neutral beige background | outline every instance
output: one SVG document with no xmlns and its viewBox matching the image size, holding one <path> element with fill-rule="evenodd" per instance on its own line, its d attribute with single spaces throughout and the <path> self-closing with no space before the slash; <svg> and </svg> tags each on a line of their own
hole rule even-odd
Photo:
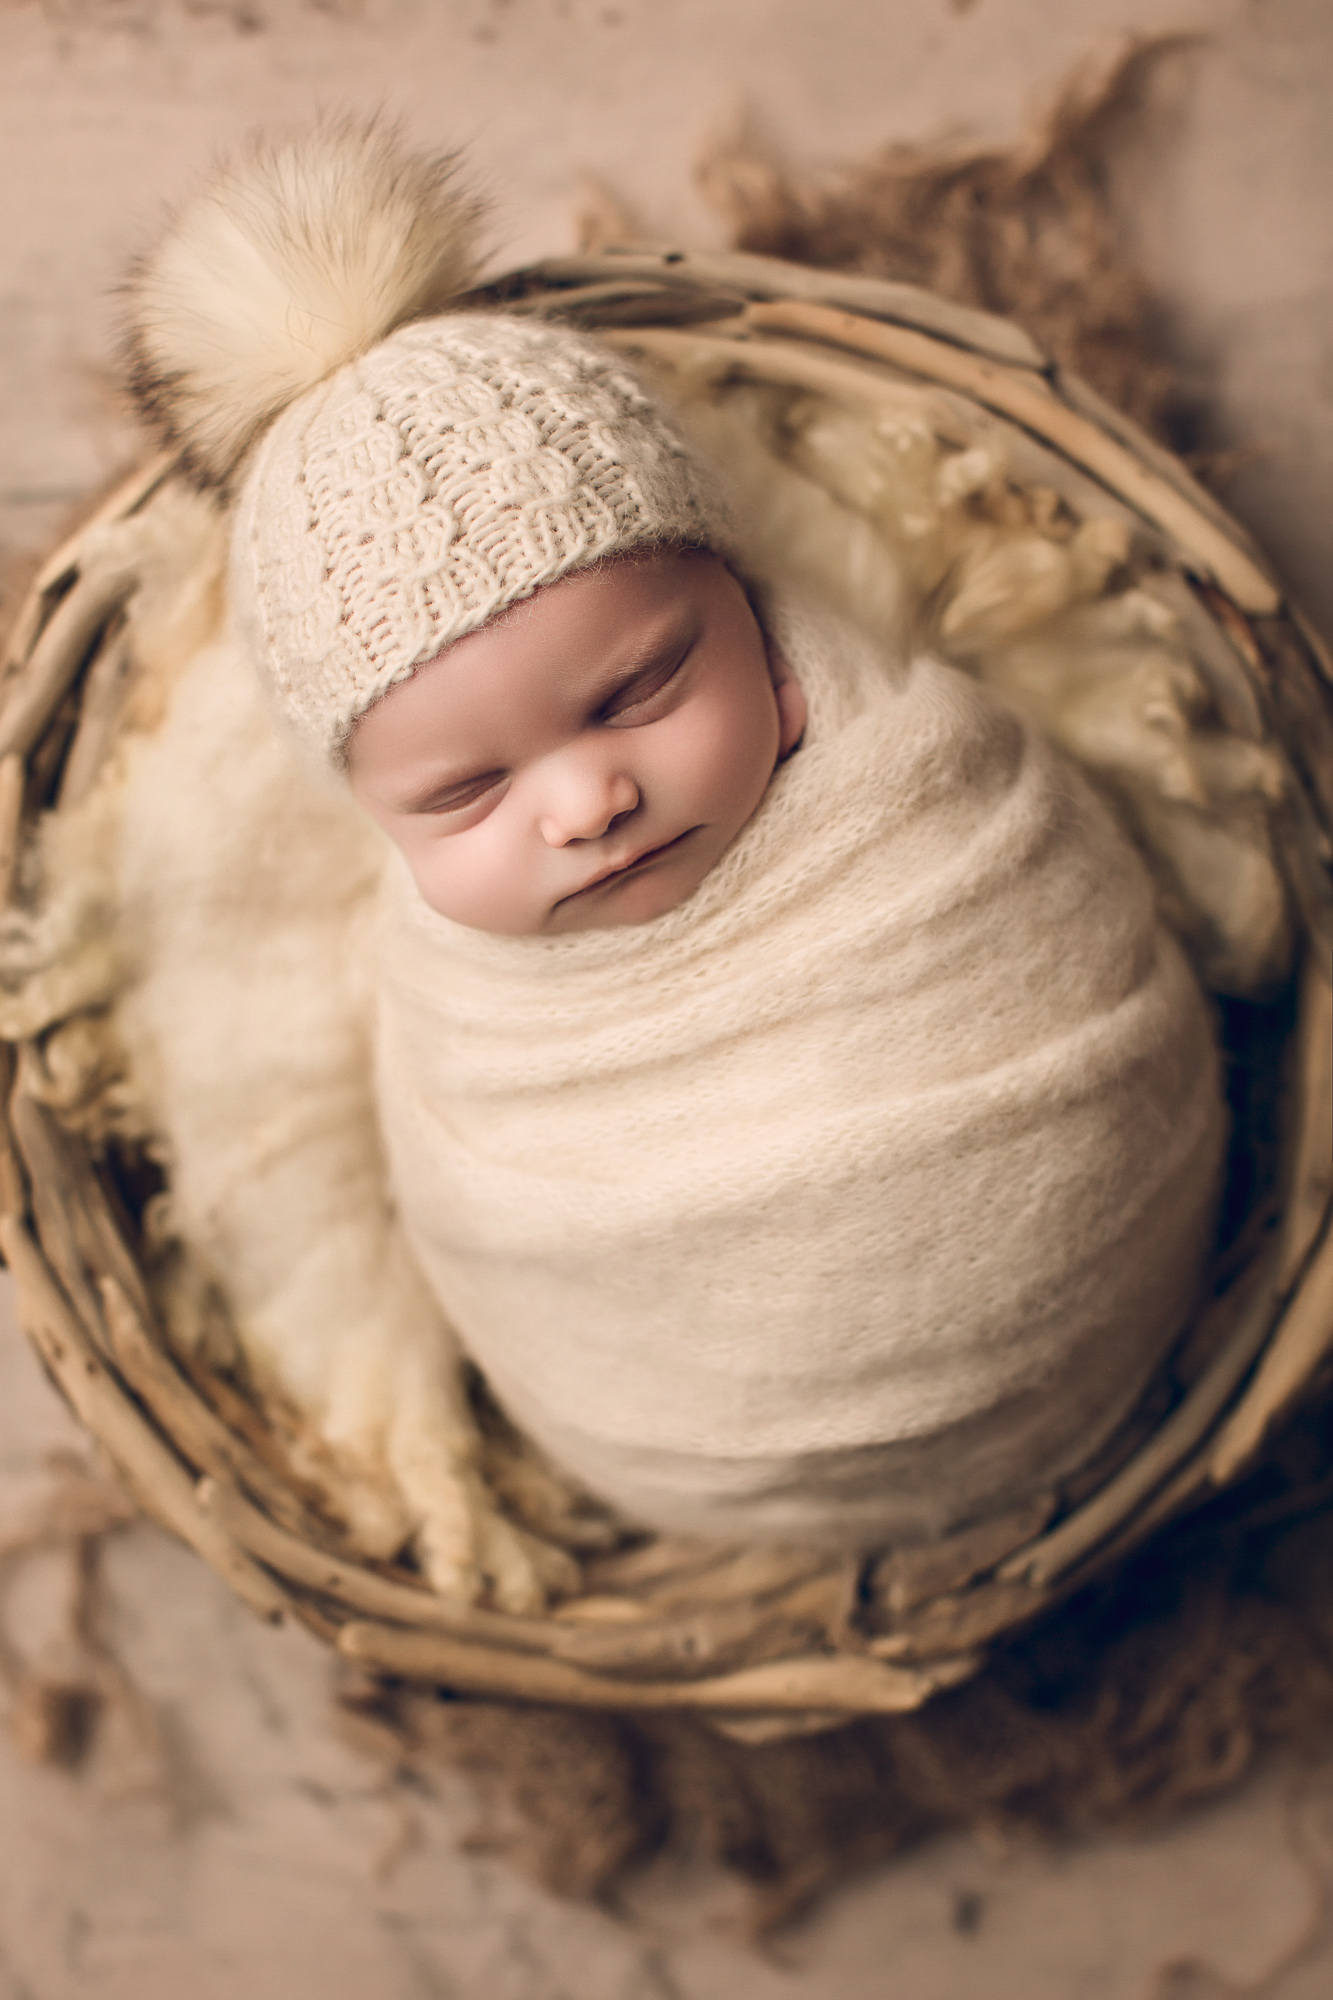
<svg viewBox="0 0 1333 2000">
<path fill-rule="evenodd" d="M 1215 444 L 1255 450 L 1231 495 L 1326 627 L 1333 627 L 1333 4 L 1324 0 L 601 0 L 0 0 L 0 554 L 42 545 L 65 509 L 134 448 L 104 386 L 116 280 L 127 258 L 215 151 L 255 126 L 302 119 L 318 106 L 390 104 L 431 141 L 465 142 L 496 202 L 496 256 L 505 262 L 563 247 L 587 175 L 629 199 L 650 232 L 696 243 L 717 235 L 690 182 L 691 161 L 709 132 L 747 112 L 798 166 L 827 166 L 893 136 L 1010 137 L 1077 59 L 1113 50 L 1124 32 L 1198 28 L 1207 38 L 1165 72 L 1139 147 L 1120 172 L 1119 203 L 1160 295 L 1179 357 L 1215 403 Z M 473 1812 L 459 1789 L 433 1800 L 395 1786 L 330 1733 L 323 1661 L 300 1636 L 258 1630 L 190 1559 L 142 1528 L 120 1541 L 110 1563 L 120 1645 L 163 1719 L 171 1779 L 114 1730 L 79 1779 L 32 1771 L 0 1738 L 0 2000 L 723 2000 L 1239 2000 L 1307 1933 L 1333 1862 L 1333 1784 L 1318 1770 L 1271 1769 L 1238 1798 L 1154 1839 L 1003 1852 L 946 1841 L 843 1894 L 775 1957 L 759 1958 L 738 1943 L 735 1888 L 668 1862 L 636 1897 L 633 1922 L 560 1907 L 457 1843 Z M 73 1432 L 7 1319 L 0 1329 L 0 1530 L 44 1486 L 44 1453 Z M 18 1600 L 38 1644 L 58 1650 L 60 1565 L 35 1565 Z M 1333 1990 L 1333 1942 L 1262 1985 L 1272 2000 L 1312 2000 Z M 1210 1962 L 1218 1976 L 1163 1987 L 1160 1968 L 1180 1957 Z M 977 1897 L 975 1928 L 958 1929 L 959 1898 Z"/>
</svg>

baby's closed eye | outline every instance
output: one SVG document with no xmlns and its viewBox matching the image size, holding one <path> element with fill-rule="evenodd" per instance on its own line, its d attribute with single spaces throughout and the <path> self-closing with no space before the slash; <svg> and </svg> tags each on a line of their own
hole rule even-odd
<svg viewBox="0 0 1333 2000">
<path fill-rule="evenodd" d="M 673 650 L 670 655 L 635 673 L 598 706 L 593 718 L 594 722 L 606 726 L 635 727 L 655 719 L 656 713 L 668 704 L 660 698 L 679 693 L 684 670 L 693 650 L 692 642 Z"/>
<path fill-rule="evenodd" d="M 506 783 L 509 775 L 505 770 L 493 770 L 474 775 L 434 789 L 407 803 L 404 810 L 413 814 L 444 816 L 461 813 L 484 800 Z"/>
</svg>

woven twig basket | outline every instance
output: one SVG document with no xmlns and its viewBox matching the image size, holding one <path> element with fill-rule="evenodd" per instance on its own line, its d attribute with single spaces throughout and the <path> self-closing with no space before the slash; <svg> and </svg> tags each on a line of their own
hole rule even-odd
<svg viewBox="0 0 1333 2000">
<path fill-rule="evenodd" d="M 554 260 L 511 275 L 474 302 L 576 319 L 658 368 L 808 392 L 872 421 L 889 385 L 933 384 L 973 407 L 1075 512 L 1112 507 L 1151 540 L 1158 574 L 1183 595 L 1218 698 L 1286 761 L 1286 796 L 1271 825 L 1302 939 L 1278 1129 L 1277 1214 L 1252 1215 L 1196 1324 L 1131 1425 L 1080 1481 L 1026 1512 L 981 1523 L 929 1549 L 864 1561 L 647 1540 L 586 1557 L 583 1593 L 544 1618 L 522 1619 L 443 1601 L 407 1569 L 356 1560 L 290 1473 L 279 1438 L 234 1382 L 173 1356 L 162 1340 L 126 1185 L 42 1102 L 40 1044 L 13 1048 L 0 1185 L 0 1232 L 26 1330 L 55 1381 L 149 1512 L 193 1547 L 264 1617 L 292 1616 L 371 1669 L 492 1698 L 618 1709 L 693 1709 L 752 1736 L 911 1709 L 976 1670 L 990 1643 L 1014 1632 L 1254 1464 L 1277 1424 L 1321 1387 L 1333 1348 L 1331 946 L 1333 942 L 1333 669 L 1246 535 L 1167 453 L 1042 356 L 1018 328 L 903 286 L 747 257 L 625 252 Z M 121 612 L 136 587 L 135 570 L 86 559 L 87 529 L 55 554 L 37 579 L 13 633 L 0 712 L 0 889 L 10 895 L 23 842 L 36 816 L 85 792 L 116 731 L 113 689 L 126 670 Z M 124 519 L 149 506 L 174 469 L 162 459 L 121 487 L 97 520 Z M 504 1491 L 502 1440 L 493 1470 Z"/>
</svg>

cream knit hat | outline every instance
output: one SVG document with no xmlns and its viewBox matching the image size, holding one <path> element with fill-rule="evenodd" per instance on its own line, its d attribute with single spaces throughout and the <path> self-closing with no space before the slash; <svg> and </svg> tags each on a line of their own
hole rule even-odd
<svg viewBox="0 0 1333 2000">
<path fill-rule="evenodd" d="M 693 461 L 615 355 L 565 328 L 476 312 L 408 325 L 302 398 L 263 437 L 246 481 L 233 539 L 233 596 L 253 651 L 283 710 L 307 739 L 337 758 L 355 719 L 391 686 L 448 644 L 540 586 L 609 554 L 647 545 L 720 546 L 721 513 Z"/>
<path fill-rule="evenodd" d="M 397 680 L 538 587 L 614 553 L 652 546 L 726 548 L 726 515 L 713 482 L 616 355 L 571 328 L 481 310 L 430 318 L 471 280 L 475 207 L 449 190 L 449 163 L 414 158 L 382 127 L 331 126 L 223 172 L 184 212 L 132 281 L 131 377 L 144 410 L 205 483 L 242 482 L 233 538 L 232 593 L 241 627 L 282 712 L 320 755 L 338 763 L 354 721 Z"/>
</svg>

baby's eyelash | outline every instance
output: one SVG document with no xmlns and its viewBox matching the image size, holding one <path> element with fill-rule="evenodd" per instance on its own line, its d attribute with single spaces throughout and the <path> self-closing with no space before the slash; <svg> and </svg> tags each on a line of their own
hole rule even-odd
<svg viewBox="0 0 1333 2000">
<path fill-rule="evenodd" d="M 505 780 L 506 773 L 497 771 L 481 775 L 428 800 L 418 810 L 431 816 L 458 812 L 478 802 Z"/>
<path fill-rule="evenodd" d="M 612 698 L 599 713 L 597 721 L 608 722 L 645 705 L 667 689 L 679 675 L 687 660 L 692 649 L 687 647 L 666 670 L 656 671 L 648 677 L 647 684 L 635 693 L 633 683 Z"/>
</svg>

